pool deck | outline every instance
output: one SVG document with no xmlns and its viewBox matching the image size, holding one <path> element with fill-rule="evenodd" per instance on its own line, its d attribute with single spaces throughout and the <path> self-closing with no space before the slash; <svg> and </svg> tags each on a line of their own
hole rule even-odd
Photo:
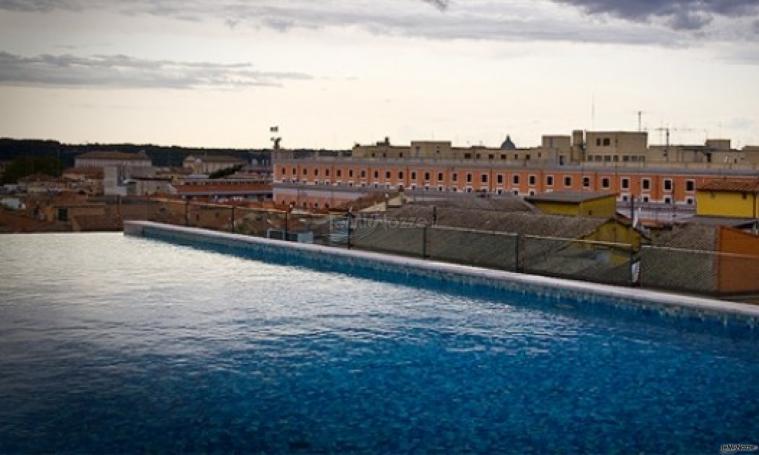
<svg viewBox="0 0 759 455">
<path fill-rule="evenodd" d="M 578 296 L 607 298 L 653 306 L 675 311 L 687 311 L 702 314 L 720 315 L 737 317 L 755 328 L 759 322 L 759 305 L 754 305 L 637 288 L 615 286 L 496 270 L 372 252 L 284 241 L 145 221 L 126 221 L 124 225 L 124 234 L 142 237 L 146 228 L 168 234 L 177 234 L 183 237 L 218 242 L 228 245 L 254 245 L 292 252 L 301 252 L 310 256 L 341 258 L 366 264 L 395 267 L 403 270 L 473 280 L 481 284 L 518 289 L 526 289 L 533 292 L 537 289 L 560 291 L 565 294 Z"/>
</svg>

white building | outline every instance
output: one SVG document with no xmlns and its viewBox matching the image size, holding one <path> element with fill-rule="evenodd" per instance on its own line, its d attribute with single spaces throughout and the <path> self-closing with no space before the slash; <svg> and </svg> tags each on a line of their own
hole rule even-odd
<svg viewBox="0 0 759 455">
<path fill-rule="evenodd" d="M 189 155 L 183 162 L 183 167 L 187 168 L 192 170 L 194 174 L 203 174 L 207 175 L 220 170 L 229 169 L 238 166 L 244 166 L 249 163 L 247 161 L 241 158 L 229 156 L 221 156 L 211 155 L 201 156 Z"/>
<path fill-rule="evenodd" d="M 140 167 L 152 167 L 151 159 L 143 152 L 137 153 L 113 152 L 89 152 L 79 155 L 75 159 L 75 168 L 94 168 L 117 167 L 129 168 Z"/>
</svg>

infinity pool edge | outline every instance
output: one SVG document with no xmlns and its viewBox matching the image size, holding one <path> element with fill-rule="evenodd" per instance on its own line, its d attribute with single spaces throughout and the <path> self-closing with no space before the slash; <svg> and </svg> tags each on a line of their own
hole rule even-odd
<svg viewBox="0 0 759 455">
<path fill-rule="evenodd" d="M 144 221 L 129 221 L 124 223 L 124 235 L 146 237 L 145 229 L 170 235 L 180 235 L 187 240 L 209 241 L 226 246 L 249 246 L 254 245 L 289 253 L 297 253 L 308 256 L 329 257 L 351 261 L 359 261 L 363 266 L 382 270 L 389 266 L 397 271 L 441 278 L 465 279 L 467 283 L 512 291 L 520 291 L 542 295 L 555 293 L 562 297 L 594 301 L 600 298 L 608 298 L 621 303 L 655 308 L 666 314 L 677 315 L 684 313 L 691 317 L 703 318 L 716 316 L 726 325 L 737 321 L 741 326 L 753 329 L 759 326 L 759 306 L 695 296 L 643 289 L 600 284 L 557 278 L 511 272 L 359 250 L 351 250 L 319 245 L 290 242 L 216 231 Z"/>
</svg>

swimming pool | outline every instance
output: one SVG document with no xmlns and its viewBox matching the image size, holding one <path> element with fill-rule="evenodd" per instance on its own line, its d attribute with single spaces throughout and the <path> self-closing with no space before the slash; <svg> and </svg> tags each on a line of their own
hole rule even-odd
<svg viewBox="0 0 759 455">
<path fill-rule="evenodd" d="M 429 284 L 382 282 L 333 271 L 326 272 L 116 234 L 3 236 L 0 240 L 0 426 L 0 452 L 138 452 L 151 451 L 382 452 L 431 451 L 464 452 L 649 452 L 715 453 L 725 443 L 756 443 L 759 411 L 759 355 L 754 337 L 731 331 L 708 331 L 686 321 L 641 318 L 631 313 L 587 312 L 569 299 L 545 299 L 531 295 L 443 292 Z"/>
</svg>

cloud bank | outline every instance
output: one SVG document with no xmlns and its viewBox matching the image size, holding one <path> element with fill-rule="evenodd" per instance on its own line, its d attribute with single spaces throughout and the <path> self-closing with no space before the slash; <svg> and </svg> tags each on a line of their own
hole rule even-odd
<svg viewBox="0 0 759 455">
<path fill-rule="evenodd" d="M 755 41 L 757 37 L 756 23 L 759 19 L 759 0 L 430 0 L 256 0 L 245 2 L 230 0 L 133 0 L 122 2 L 103 0 L 0 0 L 0 10 L 40 13 L 60 10 L 76 12 L 93 11 L 109 11 L 131 16 L 148 15 L 191 21 L 217 20 L 235 29 L 243 26 L 264 27 L 284 31 L 291 28 L 358 27 L 380 34 L 444 40 L 455 39 L 507 41 L 558 41 L 683 46 L 698 41 Z"/>
<path fill-rule="evenodd" d="M 755 0 L 554 0 L 559 2 L 575 6 L 580 8 L 589 14 L 608 14 L 623 19 L 635 21 L 648 21 L 658 19 L 663 19 L 665 23 L 678 30 L 698 30 L 702 29 L 712 22 L 715 16 L 733 17 L 744 16 L 757 16 L 759 12 L 759 3 Z"/>
<path fill-rule="evenodd" d="M 202 87 L 223 89 L 227 88 L 259 86 L 280 86 L 284 81 L 307 80 L 312 77 L 304 73 L 256 71 L 247 63 L 227 64 L 140 59 L 122 55 L 102 55 L 87 57 L 68 55 L 43 55 L 32 57 L 26 57 L 0 51 L 0 84 L 20 86 L 97 87 L 122 88 L 162 88 L 185 89 Z"/>
</svg>

